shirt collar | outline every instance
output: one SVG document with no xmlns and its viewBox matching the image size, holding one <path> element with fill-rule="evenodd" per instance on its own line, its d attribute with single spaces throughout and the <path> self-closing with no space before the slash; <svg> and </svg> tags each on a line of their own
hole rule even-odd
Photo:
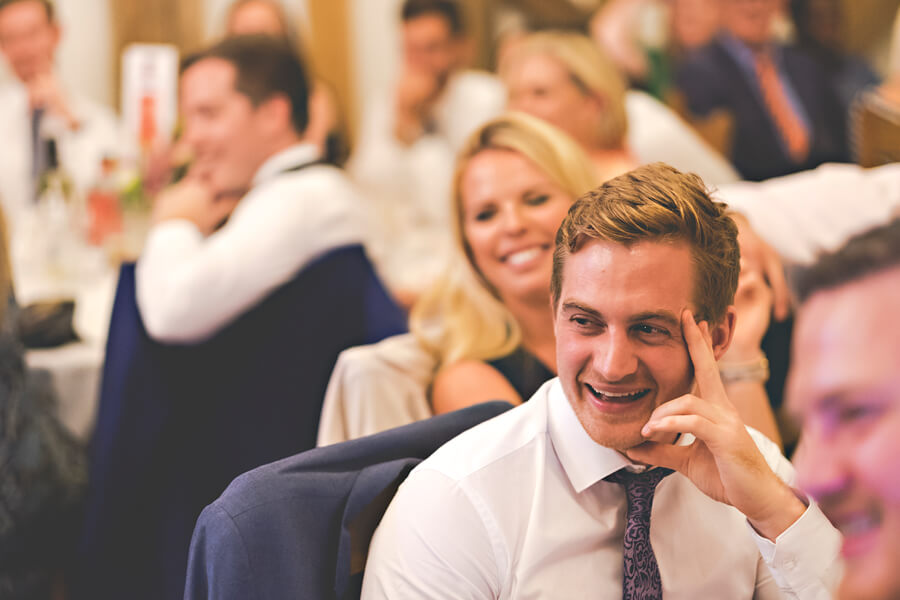
<svg viewBox="0 0 900 600">
<path fill-rule="evenodd" d="M 269 179 L 286 170 L 308 163 L 315 161 L 320 158 L 318 149 L 313 143 L 298 143 L 287 148 L 273 155 L 267 159 L 257 171 L 252 180 L 252 186 L 256 186 L 262 182 Z"/>
<path fill-rule="evenodd" d="M 581 424 L 563 390 L 561 383 L 558 378 L 553 383 L 548 394 L 548 428 L 553 447 L 560 462 L 575 491 L 579 493 L 611 474 L 623 468 L 633 472 L 640 472 L 646 470 L 647 466 L 634 463 L 619 452 L 596 443 L 589 435 Z M 695 438 L 686 434 L 680 437 L 676 444 L 680 446 L 692 444 Z"/>
</svg>

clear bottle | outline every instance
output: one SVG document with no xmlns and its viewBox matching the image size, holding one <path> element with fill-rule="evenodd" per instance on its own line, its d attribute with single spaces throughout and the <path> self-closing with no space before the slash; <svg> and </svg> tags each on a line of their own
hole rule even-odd
<svg viewBox="0 0 900 600">
<path fill-rule="evenodd" d="M 42 256 L 45 274 L 52 280 L 61 281 L 68 276 L 68 265 L 71 261 L 82 231 L 79 208 L 72 179 L 60 163 L 57 144 L 54 138 L 46 139 L 47 149 L 48 167 L 38 182 L 38 191 L 37 210 L 43 249 Z"/>
</svg>

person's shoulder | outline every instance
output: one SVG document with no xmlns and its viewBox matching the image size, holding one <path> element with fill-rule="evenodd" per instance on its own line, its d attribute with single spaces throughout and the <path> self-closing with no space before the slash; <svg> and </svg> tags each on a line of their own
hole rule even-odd
<svg viewBox="0 0 900 600">
<path fill-rule="evenodd" d="M 705 73 L 716 72 L 720 70 L 727 59 L 727 53 L 721 41 L 714 39 L 706 44 L 689 52 L 679 68 L 679 73 Z"/>
<path fill-rule="evenodd" d="M 540 388 L 530 400 L 463 433 L 446 443 L 420 465 L 417 470 L 435 470 L 455 481 L 463 480 L 477 473 L 505 468 L 506 461 L 516 455 L 527 457 L 534 453 L 545 452 L 548 428 L 548 393 L 553 380 Z"/>
</svg>

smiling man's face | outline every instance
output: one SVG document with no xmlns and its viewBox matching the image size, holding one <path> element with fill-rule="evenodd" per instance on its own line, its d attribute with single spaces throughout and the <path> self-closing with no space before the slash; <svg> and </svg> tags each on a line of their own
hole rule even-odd
<svg viewBox="0 0 900 600">
<path fill-rule="evenodd" d="M 628 245 L 591 239 L 566 258 L 562 273 L 562 287 L 555 315 L 558 373 L 567 397 L 582 425 L 596 443 L 621 451 L 642 443 L 641 429 L 657 406 L 692 391 L 693 369 L 681 331 L 680 318 L 685 309 L 698 310 L 693 301 L 694 269 L 690 249 L 687 244 L 644 241 Z"/>
<path fill-rule="evenodd" d="M 791 373 L 788 384 L 789 408 L 802 424 L 801 444 L 795 456 L 799 484 L 817 499 L 826 515 L 844 535 L 843 552 L 845 567 L 840 599 L 881 600 L 900 597 L 900 404 L 900 315 L 897 311 L 897 299 L 900 295 L 900 266 L 838 287 L 817 292 L 801 307 L 795 327 Z"/>
</svg>

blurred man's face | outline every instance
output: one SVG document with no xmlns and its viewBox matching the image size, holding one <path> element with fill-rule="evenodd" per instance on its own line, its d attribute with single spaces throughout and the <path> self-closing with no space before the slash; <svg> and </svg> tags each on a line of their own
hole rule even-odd
<svg viewBox="0 0 900 600">
<path fill-rule="evenodd" d="M 6 58 L 14 74 L 23 82 L 27 83 L 39 75 L 48 73 L 52 70 L 53 58 L 60 35 L 58 27 L 49 21 L 45 7 L 39 1 L 23 0 L 9 5 L 0 10 L 0 49 Z"/>
<path fill-rule="evenodd" d="M 402 31 L 404 57 L 407 67 L 413 70 L 426 73 L 437 79 L 440 85 L 446 82 L 459 59 L 459 40 L 454 36 L 449 24 L 443 17 L 433 14 L 424 14 L 403 22 Z"/>
<path fill-rule="evenodd" d="M 770 41 L 772 34 L 772 28 L 774 20 L 781 7 L 781 0 L 721 0 L 723 4 L 722 9 L 722 24 L 732 35 L 750 45 L 761 45 Z"/>
<path fill-rule="evenodd" d="M 205 58 L 190 67 L 183 74 L 181 84 L 181 108 L 184 121 L 184 140 L 195 156 L 190 172 L 205 181 L 218 193 L 236 193 L 249 187 L 253 176 L 268 156 L 260 135 L 262 129 L 260 111 L 253 106 L 249 98 L 235 89 L 236 69 L 230 62 L 216 58 Z"/>
<path fill-rule="evenodd" d="M 789 380 L 789 406 L 802 425 L 801 443 L 795 458 L 800 485 L 818 500 L 824 512 L 844 536 L 842 551 L 846 567 L 839 597 L 843 600 L 900 599 L 900 401 L 900 314 L 897 307 L 900 296 L 900 267 L 849 284 L 814 294 L 800 309 L 796 325 L 791 372 Z"/>
</svg>

